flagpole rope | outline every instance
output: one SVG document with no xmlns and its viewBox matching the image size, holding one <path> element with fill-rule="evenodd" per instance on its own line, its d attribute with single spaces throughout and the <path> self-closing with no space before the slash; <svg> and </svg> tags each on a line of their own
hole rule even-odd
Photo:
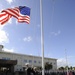
<svg viewBox="0 0 75 75">
<path fill-rule="evenodd" d="M 54 10 L 55 10 L 55 0 L 52 0 L 52 2 L 53 4 L 52 4 L 51 27 L 53 26 Z M 52 29 L 52 28 L 51 28 Z"/>
<path fill-rule="evenodd" d="M 37 56 L 40 56 L 41 54 L 40 55 L 41 51 L 40 53 L 40 48 L 37 48 L 37 45 L 39 45 L 40 39 L 39 40 L 40 36 L 38 36 L 38 28 L 40 32 L 41 25 L 40 27 L 40 23 L 37 23 L 37 16 L 36 15 L 38 15 L 39 10 L 37 10 L 38 6 L 39 5 L 35 2 L 36 3 L 35 6 L 36 11 L 34 18 L 34 22 L 33 27 L 34 31 L 33 35 L 34 39 L 35 39 L 34 44 L 37 49 L 36 53 L 37 51 Z M 39 17 L 39 19 L 40 19 L 40 18 Z"/>
</svg>

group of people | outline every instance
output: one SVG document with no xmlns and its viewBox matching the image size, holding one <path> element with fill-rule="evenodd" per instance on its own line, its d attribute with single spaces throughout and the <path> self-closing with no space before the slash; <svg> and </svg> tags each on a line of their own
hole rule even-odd
<svg viewBox="0 0 75 75">
<path fill-rule="evenodd" d="M 44 75 L 70 75 L 75 75 L 75 71 L 69 71 L 68 74 L 67 73 L 66 71 L 54 71 L 56 72 L 52 71 L 53 72 L 49 71 L 45 71 Z M 42 75 L 42 71 L 36 71 L 38 70 L 34 67 L 29 67 L 29 65 L 26 65 L 26 75 Z"/>
<path fill-rule="evenodd" d="M 37 73 L 36 67 L 30 67 L 27 63 L 26 67 L 25 72 L 26 70 L 26 75 L 37 75 L 38 71 Z"/>
</svg>

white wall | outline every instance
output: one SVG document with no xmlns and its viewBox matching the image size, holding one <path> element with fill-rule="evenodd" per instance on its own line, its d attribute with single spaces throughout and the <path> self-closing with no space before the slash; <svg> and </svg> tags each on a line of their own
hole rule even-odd
<svg viewBox="0 0 75 75">
<path fill-rule="evenodd" d="M 18 61 L 16 67 L 15 65 L 15 69 L 16 71 L 18 67 L 19 69 L 17 70 L 19 70 L 23 67 L 24 67 L 26 63 L 28 63 L 30 64 L 31 67 L 32 65 L 35 66 L 42 66 L 42 58 L 41 57 L 33 56 L 25 55 L 13 53 L 10 53 L 0 52 L 0 59 L 3 59 L 4 58 L 8 60 L 17 60 Z M 52 63 L 53 67 L 53 69 L 57 69 L 57 60 L 55 59 L 49 58 L 45 58 L 45 62 L 47 62 Z M 29 63 L 29 59 L 31 62 Z M 25 61 L 26 59 L 27 61 L 28 62 Z"/>
</svg>

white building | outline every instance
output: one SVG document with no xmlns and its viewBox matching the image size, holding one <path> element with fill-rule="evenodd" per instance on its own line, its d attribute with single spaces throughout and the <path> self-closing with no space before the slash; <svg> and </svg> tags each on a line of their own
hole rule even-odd
<svg viewBox="0 0 75 75">
<path fill-rule="evenodd" d="M 1 44 L 0 47 L 0 59 L 5 60 L 17 60 L 17 63 L 14 67 L 15 72 L 16 70 L 20 71 L 18 70 L 23 70 L 23 67 L 25 67 L 25 64 L 28 63 L 31 65 L 36 66 L 37 66 L 41 67 L 42 65 L 42 58 L 38 56 L 27 55 L 14 53 L 6 52 L 2 51 L 3 46 Z M 44 62 L 46 63 L 47 62 L 52 63 L 53 66 L 53 70 L 56 70 L 57 68 L 57 59 L 51 58 L 45 58 Z"/>
</svg>

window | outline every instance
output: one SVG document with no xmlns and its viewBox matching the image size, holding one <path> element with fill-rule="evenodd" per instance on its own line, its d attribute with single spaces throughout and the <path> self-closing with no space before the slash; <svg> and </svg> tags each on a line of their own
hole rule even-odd
<svg viewBox="0 0 75 75">
<path fill-rule="evenodd" d="M 34 63 L 36 63 L 36 60 L 34 60 Z"/>
<path fill-rule="evenodd" d="M 5 56 L 4 58 L 3 56 L 2 59 L 6 60 Z"/>
<path fill-rule="evenodd" d="M 10 60 L 10 58 L 7 58 L 7 60 Z"/>
<path fill-rule="evenodd" d="M 27 60 L 24 60 L 24 62 L 27 62 Z"/>
<path fill-rule="evenodd" d="M 10 60 L 10 58 L 2 57 L 2 59 L 6 60 Z"/>
<path fill-rule="evenodd" d="M 32 60 L 29 60 L 29 63 L 32 63 Z"/>
</svg>

